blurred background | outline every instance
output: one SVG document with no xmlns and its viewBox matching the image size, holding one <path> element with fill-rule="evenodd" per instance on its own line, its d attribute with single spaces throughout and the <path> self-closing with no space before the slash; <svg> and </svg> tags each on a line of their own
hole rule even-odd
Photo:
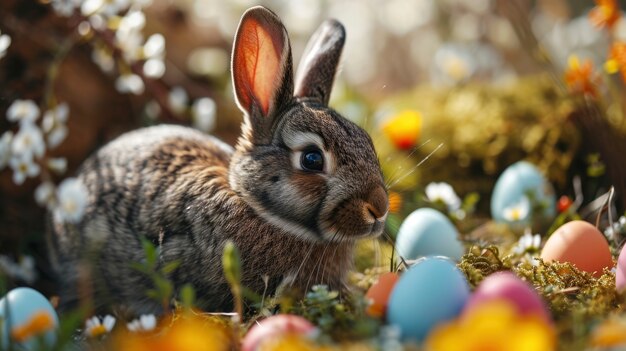
<svg viewBox="0 0 626 351">
<path fill-rule="evenodd" d="M 476 193 L 475 218 L 479 223 L 488 219 L 489 198 L 495 181 L 504 168 L 517 161 L 526 159 L 539 167 L 551 181 L 557 194 L 572 199 L 581 194 L 586 205 L 615 186 L 616 196 L 611 210 L 623 214 L 626 188 L 624 84 L 615 68 L 622 56 L 611 54 L 616 43 L 626 40 L 626 21 L 618 17 L 592 15 L 599 5 L 620 13 L 624 2 L 544 0 L 338 0 L 260 1 L 236 0 L 3 0 L 0 4 L 0 136 L 11 135 L 0 141 L 0 271 L 12 271 L 14 283 L 38 284 L 41 290 L 52 291 L 52 275 L 45 260 L 45 209 L 54 206 L 56 185 L 72 175 L 89 154 L 125 131 L 162 122 L 191 125 L 233 144 L 238 136 L 241 113 L 234 104 L 229 67 L 232 39 L 241 15 L 249 6 L 263 4 L 278 14 L 290 34 L 294 62 L 298 62 L 309 36 L 325 18 L 336 18 L 346 26 L 347 40 L 330 105 L 369 131 L 375 143 L 387 180 L 397 202 L 397 220 L 419 206 L 426 183 L 449 182 L 461 197 Z M 44 152 L 29 164 L 10 164 L 15 140 L 28 134 L 19 118 L 36 120 L 31 144 L 42 140 Z M 576 176 L 583 185 L 579 195 L 571 184 Z M 17 172 L 25 173 L 24 179 L 15 179 Z M 36 162 L 39 169 L 26 170 Z"/>
</svg>

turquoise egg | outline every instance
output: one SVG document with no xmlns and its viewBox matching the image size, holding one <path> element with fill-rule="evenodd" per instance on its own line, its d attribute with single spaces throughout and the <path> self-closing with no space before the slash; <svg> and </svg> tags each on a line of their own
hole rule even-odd
<svg viewBox="0 0 626 351">
<path fill-rule="evenodd" d="M 3 323 L 0 329 L 0 338 L 2 341 L 2 349 L 8 349 L 8 337 L 14 328 L 19 327 L 30 321 L 36 312 L 48 312 L 53 321 L 54 329 L 45 332 L 43 339 L 47 346 L 52 347 L 56 341 L 56 330 L 59 324 L 58 317 L 53 307 L 45 297 L 37 291 L 26 287 L 21 287 L 12 290 L 4 297 L 0 301 L 0 319 Z M 20 350 L 34 350 L 38 347 L 36 338 L 30 338 L 20 344 Z"/>
<path fill-rule="evenodd" d="M 426 256 L 445 256 L 457 261 L 460 259 L 464 251 L 463 246 L 458 238 L 458 233 L 455 227 L 452 223 L 445 215 L 438 211 L 430 208 L 422 208 L 413 212 L 404 220 L 399 229 L 396 240 L 396 250 L 403 258 L 411 260 Z"/>
<path fill-rule="evenodd" d="M 389 301 L 387 314 L 389 323 L 398 327 L 403 341 L 414 341 L 421 342 L 434 327 L 451 320 L 460 314 L 470 294 L 470 290 L 465 277 L 462 273 L 450 259 L 443 257 L 427 257 L 420 260 L 402 275 L 392 291 Z"/>
<path fill-rule="evenodd" d="M 521 161 L 510 166 L 501 174 L 496 183 L 493 192 L 491 200 L 491 213 L 493 218 L 496 222 L 526 226 L 531 223 L 532 203 L 526 194 L 532 193 L 536 201 L 545 205 L 542 215 L 547 219 L 555 216 L 556 200 L 553 187 L 536 167 L 529 162 Z M 505 214 L 506 210 L 515 207 L 520 208 L 527 207 L 527 215 L 515 220 Z"/>
</svg>

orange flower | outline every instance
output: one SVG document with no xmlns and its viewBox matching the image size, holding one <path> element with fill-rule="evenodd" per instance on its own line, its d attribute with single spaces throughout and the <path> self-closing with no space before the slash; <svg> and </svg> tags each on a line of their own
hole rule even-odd
<svg viewBox="0 0 626 351">
<path fill-rule="evenodd" d="M 16 342 L 22 342 L 34 336 L 39 335 L 53 328 L 55 324 L 53 319 L 49 313 L 44 311 L 42 311 L 34 314 L 30 320 L 21 325 L 16 327 L 12 329 L 11 335 Z"/>
<path fill-rule="evenodd" d="M 389 207 L 389 213 L 398 213 L 402 207 L 402 196 L 398 193 L 393 191 L 389 191 L 388 197 Z"/>
<path fill-rule="evenodd" d="M 608 58 L 604 65 L 605 71 L 610 74 L 620 72 L 622 76 L 622 80 L 626 83 L 626 43 L 622 42 L 614 42 L 611 47 Z"/>
<path fill-rule="evenodd" d="M 593 70 L 593 63 L 588 59 L 581 63 L 578 57 L 573 55 L 568 58 L 568 67 L 565 72 L 565 82 L 571 92 L 589 95 L 596 98 L 597 92 L 596 86 L 599 77 L 597 75 Z"/>
<path fill-rule="evenodd" d="M 397 148 L 405 150 L 413 148 L 416 144 L 421 133 L 422 122 L 421 115 L 416 111 L 406 110 L 393 117 L 384 124 L 382 128 L 384 133 L 388 136 Z"/>
<path fill-rule="evenodd" d="M 601 27 L 606 27 L 611 29 L 620 17 L 620 11 L 616 0 L 596 0 L 596 5 L 589 13 L 589 19 L 594 26 Z"/>
<path fill-rule="evenodd" d="M 622 320 L 614 318 L 607 320 L 595 328 L 591 336 L 591 340 L 590 341 L 592 346 L 604 348 L 610 348 L 626 344 L 626 322 Z"/>
</svg>

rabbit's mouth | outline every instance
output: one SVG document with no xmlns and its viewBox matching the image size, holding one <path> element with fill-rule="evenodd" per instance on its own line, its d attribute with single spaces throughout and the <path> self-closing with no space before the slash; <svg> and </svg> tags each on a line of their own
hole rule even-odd
<svg viewBox="0 0 626 351">
<path fill-rule="evenodd" d="M 324 241 L 351 241 L 360 239 L 371 238 L 381 235 L 384 229 L 387 216 L 387 211 L 381 216 L 376 216 L 376 214 L 369 210 L 368 206 L 363 206 L 358 202 L 349 207 L 339 206 L 330 213 L 326 219 L 320 222 L 321 236 Z"/>
</svg>

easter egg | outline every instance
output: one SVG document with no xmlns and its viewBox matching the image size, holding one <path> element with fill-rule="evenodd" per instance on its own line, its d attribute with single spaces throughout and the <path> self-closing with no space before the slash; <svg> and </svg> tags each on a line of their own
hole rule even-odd
<svg viewBox="0 0 626 351">
<path fill-rule="evenodd" d="M 5 322 L 0 324 L 0 338 L 3 350 L 8 347 L 8 336 L 12 336 L 15 342 L 19 344 L 26 350 L 34 350 L 37 346 L 37 336 L 43 335 L 43 339 L 46 344 L 51 347 L 56 341 L 55 329 L 58 327 L 59 323 L 58 317 L 53 307 L 47 299 L 39 292 L 30 288 L 22 287 L 11 290 L 5 297 L 0 300 L 0 319 Z"/>
<path fill-rule="evenodd" d="M 429 208 L 422 208 L 413 212 L 404 220 L 399 229 L 396 240 L 396 250 L 403 258 L 411 260 L 426 256 L 444 256 L 459 261 L 464 251 L 463 246 L 458 239 L 458 233 L 456 229 L 449 219 L 439 211 Z"/>
<path fill-rule="evenodd" d="M 253 351 L 258 349 L 264 342 L 278 338 L 287 335 L 310 335 L 316 331 L 316 327 L 310 322 L 302 317 L 294 315 L 278 314 L 267 318 L 259 322 L 251 328 L 242 341 L 241 351 Z"/>
<path fill-rule="evenodd" d="M 547 262 L 556 261 L 564 263 L 571 263 L 579 269 L 590 273 L 597 277 L 601 276 L 604 268 L 610 268 L 614 265 L 608 243 L 602 233 L 589 223 L 584 221 L 576 220 L 567 223 L 558 228 L 550 237 L 545 244 L 540 257 Z"/>
<path fill-rule="evenodd" d="M 392 291 L 389 301 L 387 317 L 389 323 L 398 327 L 403 341 L 422 341 L 433 328 L 456 317 L 461 311 L 469 296 L 469 287 L 465 277 L 452 261 L 444 257 L 427 257 L 420 260 L 403 274 Z"/>
<path fill-rule="evenodd" d="M 467 302 L 463 313 L 466 313 L 477 306 L 486 302 L 497 300 L 503 300 L 512 304 L 520 315 L 525 315 L 533 314 L 539 316 L 545 320 L 550 321 L 550 315 L 544 302 L 531 286 L 510 272 L 496 272 L 485 278 L 478 286 Z"/>
<path fill-rule="evenodd" d="M 542 215 L 547 218 L 552 218 L 555 214 L 556 200 L 552 186 L 535 166 L 525 161 L 520 161 L 508 167 L 499 177 L 493 190 L 491 201 L 491 212 L 493 219 L 498 222 L 519 225 L 526 225 L 530 223 L 533 204 L 531 200 L 544 205 Z M 532 193 L 533 199 L 529 198 L 528 193 Z"/>
<path fill-rule="evenodd" d="M 365 296 L 366 299 L 370 301 L 370 305 L 366 309 L 367 314 L 373 317 L 379 318 L 384 316 L 386 312 L 389 298 L 392 290 L 399 278 L 398 274 L 393 272 L 387 272 L 380 275 L 378 279 L 368 290 Z"/>
<path fill-rule="evenodd" d="M 616 270 L 616 288 L 618 292 L 622 292 L 622 291 L 626 290 L 626 245 L 624 245 L 621 250 L 618 260 Z"/>
</svg>

